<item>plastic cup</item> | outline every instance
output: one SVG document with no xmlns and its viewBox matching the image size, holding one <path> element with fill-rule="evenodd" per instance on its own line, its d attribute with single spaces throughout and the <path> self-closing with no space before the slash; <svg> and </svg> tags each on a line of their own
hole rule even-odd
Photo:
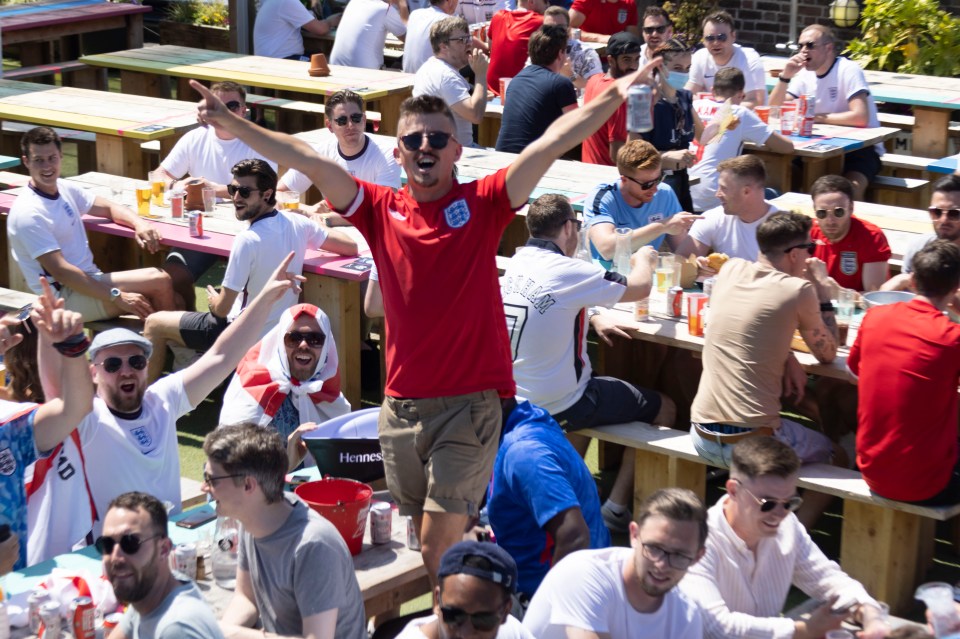
<svg viewBox="0 0 960 639">
<path fill-rule="evenodd" d="M 672 268 L 657 268 L 655 271 L 655 280 L 658 293 L 666 293 L 669 288 L 673 285 L 673 277 L 674 269 Z"/>
<path fill-rule="evenodd" d="M 291 190 L 287 191 L 280 191 L 276 194 L 284 210 L 300 210 L 300 192 Z"/>
<path fill-rule="evenodd" d="M 505 106 L 505 102 L 507 89 L 509 84 L 513 78 L 500 78 L 500 94 L 501 106 Z"/>
<path fill-rule="evenodd" d="M 153 190 L 152 185 L 148 182 L 138 182 L 136 188 L 136 198 L 138 215 L 143 216 L 150 216 L 151 212 L 151 201 L 153 197 Z"/>
<path fill-rule="evenodd" d="M 216 197 L 216 190 L 212 187 L 204 187 L 202 190 L 202 194 L 204 210 L 205 214 L 211 214 L 215 211 Z"/>
<path fill-rule="evenodd" d="M 782 135 L 792 135 L 794 132 L 796 120 L 796 105 L 783 105 L 780 110 L 780 130 Z"/>
<path fill-rule="evenodd" d="M 770 106 L 757 106 L 754 110 L 758 117 L 765 123 L 769 123 Z"/>
<path fill-rule="evenodd" d="M 115 178 L 110 181 L 111 196 L 116 203 L 122 203 L 124 188 L 124 180 L 121 178 Z"/>
</svg>

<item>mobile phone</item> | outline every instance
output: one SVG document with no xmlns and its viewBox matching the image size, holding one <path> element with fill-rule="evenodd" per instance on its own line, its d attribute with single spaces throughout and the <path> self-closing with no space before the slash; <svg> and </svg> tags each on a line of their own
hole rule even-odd
<svg viewBox="0 0 960 639">
<path fill-rule="evenodd" d="M 2 524 L 0 527 L 0 543 L 7 541 L 11 535 L 11 529 L 9 524 Z"/>
<path fill-rule="evenodd" d="M 200 512 L 194 513 L 176 522 L 176 526 L 189 529 L 194 529 L 216 518 L 215 512 L 207 511 L 205 510 Z"/>
<path fill-rule="evenodd" d="M 303 474 L 299 474 L 297 475 L 292 475 L 288 483 L 291 485 L 296 486 L 303 484 L 309 481 L 311 476 Z"/>
</svg>

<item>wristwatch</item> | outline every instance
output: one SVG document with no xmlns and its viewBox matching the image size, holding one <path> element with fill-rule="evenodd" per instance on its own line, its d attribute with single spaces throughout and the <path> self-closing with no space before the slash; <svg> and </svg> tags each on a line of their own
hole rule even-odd
<svg viewBox="0 0 960 639">
<path fill-rule="evenodd" d="M 781 74 L 778 78 L 779 82 L 790 84 L 792 78 L 784 78 Z"/>
<path fill-rule="evenodd" d="M 110 301 L 115 302 L 119 298 L 121 294 L 121 290 L 115 287 L 110 289 Z"/>
</svg>

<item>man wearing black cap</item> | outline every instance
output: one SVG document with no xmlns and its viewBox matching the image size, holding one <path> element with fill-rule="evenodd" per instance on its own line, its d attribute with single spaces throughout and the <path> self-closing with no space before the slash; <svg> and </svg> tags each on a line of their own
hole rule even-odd
<svg viewBox="0 0 960 639">
<path fill-rule="evenodd" d="M 607 45 L 607 59 L 609 67 L 606 74 L 595 74 L 588 79 L 584 92 L 584 103 L 588 103 L 596 96 L 602 93 L 610 83 L 619 78 L 636 71 L 639 67 L 642 43 L 635 34 L 624 31 L 610 36 Z M 582 158 L 583 162 L 612 166 L 616 164 L 617 152 L 627 139 L 626 120 L 627 116 L 626 103 L 623 103 L 611 117 L 594 133 L 582 142 Z"/>
<path fill-rule="evenodd" d="M 516 564 L 510 555 L 496 544 L 466 541 L 451 546 L 441 558 L 438 576 L 438 584 L 434 591 L 434 615 L 413 619 L 396 639 L 448 639 L 470 636 L 479 639 L 533 639 L 532 635 L 510 614 L 518 577 Z"/>
</svg>

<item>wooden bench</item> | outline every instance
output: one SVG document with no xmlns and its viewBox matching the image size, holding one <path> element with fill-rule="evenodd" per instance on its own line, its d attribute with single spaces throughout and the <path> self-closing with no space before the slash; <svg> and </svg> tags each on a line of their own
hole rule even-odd
<svg viewBox="0 0 960 639">
<path fill-rule="evenodd" d="M 181 506 L 182 510 L 187 510 L 207 502 L 207 494 L 201 491 L 202 483 L 196 480 L 181 476 L 180 478 L 181 494 Z"/>
<path fill-rule="evenodd" d="M 96 152 L 96 135 L 93 133 L 60 128 L 53 128 L 64 143 L 76 144 L 78 167 L 78 171 L 82 173 L 97 170 Z M 3 121 L 2 126 L 2 141 L 0 147 L 6 153 L 20 157 L 20 142 L 22 135 L 37 125 L 12 121 Z"/>
<path fill-rule="evenodd" d="M 877 175 L 868 187 L 872 192 L 871 199 L 878 203 L 919 208 L 925 208 L 929 200 L 930 175 L 925 168 L 933 159 L 910 155 L 898 154 L 887 152 L 881 158 L 882 168 L 890 173 Z"/>
<path fill-rule="evenodd" d="M 99 333 L 116 328 L 124 328 L 132 331 L 138 334 L 142 334 L 144 327 L 144 321 L 138 317 L 133 315 L 124 315 L 114 318 L 84 322 L 84 328 L 87 329 L 92 337 Z"/>
<path fill-rule="evenodd" d="M 934 521 L 945 521 L 960 514 L 960 505 L 936 508 L 924 507 L 885 499 L 871 493 L 859 472 L 824 464 L 807 464 L 801 468 L 798 481 L 799 487 L 840 497 L 844 502 L 840 563 L 849 574 L 860 581 L 872 595 L 889 603 L 893 610 L 901 610 L 910 604 L 915 586 L 932 560 Z M 634 512 L 638 511 L 641 501 L 657 489 L 670 486 L 686 487 L 704 498 L 707 461 L 698 455 L 687 432 L 635 422 L 581 430 L 578 434 L 636 449 L 634 489 Z"/>
<path fill-rule="evenodd" d="M 74 86 L 99 90 L 107 91 L 107 73 L 105 68 L 93 67 L 78 61 L 67 61 L 12 69 L 3 71 L 3 79 L 23 81 L 25 80 L 42 81 L 45 77 L 57 75 L 61 75 L 61 83 L 65 86 Z"/>
<path fill-rule="evenodd" d="M 882 113 L 877 114 L 881 126 L 897 128 L 906 131 L 912 131 L 915 125 L 915 119 L 913 115 Z M 948 128 L 948 135 L 951 137 L 960 137 L 960 122 L 950 122 Z"/>
</svg>

